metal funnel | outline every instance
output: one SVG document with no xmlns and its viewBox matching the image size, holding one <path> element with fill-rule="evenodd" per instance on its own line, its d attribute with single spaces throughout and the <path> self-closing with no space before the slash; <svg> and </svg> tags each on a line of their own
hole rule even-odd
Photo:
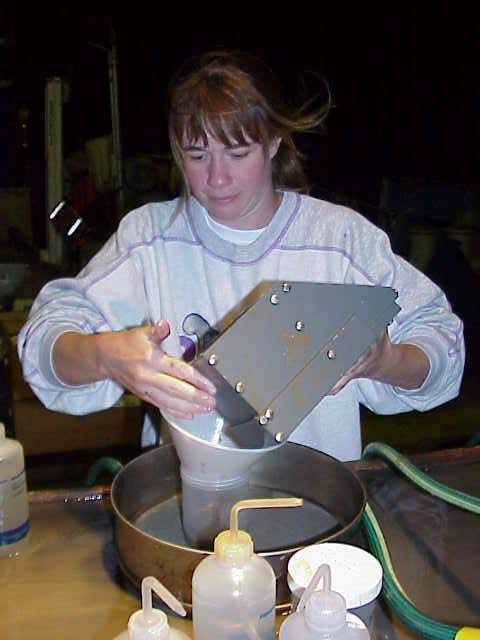
<svg viewBox="0 0 480 640">
<path fill-rule="evenodd" d="M 227 483 L 238 479 L 247 474 L 249 468 L 264 455 L 282 445 L 269 438 L 270 444 L 265 446 L 266 433 L 263 429 L 259 429 L 259 439 L 257 448 L 243 448 L 234 440 L 230 437 L 225 429 L 225 419 L 216 412 L 205 415 L 198 415 L 192 420 L 182 420 L 164 414 L 181 464 L 182 472 L 200 481 L 207 483 Z"/>
</svg>

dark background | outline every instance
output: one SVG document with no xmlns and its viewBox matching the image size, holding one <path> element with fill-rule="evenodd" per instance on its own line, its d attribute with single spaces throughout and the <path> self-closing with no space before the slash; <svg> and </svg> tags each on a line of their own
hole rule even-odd
<svg viewBox="0 0 480 640">
<path fill-rule="evenodd" d="M 474 16 L 463 3 L 437 2 L 424 4 L 420 10 L 407 5 L 389 12 L 371 7 L 352 8 L 346 5 L 318 9 L 313 17 L 304 6 L 296 10 L 304 15 L 256 18 L 252 8 L 232 9 L 204 8 L 196 14 L 185 8 L 86 16 L 71 9 L 0 16 L 0 125 L 0 189 L 25 185 L 32 188 L 32 212 L 39 244 L 44 244 L 45 223 L 44 168 L 44 95 L 46 78 L 60 75 L 67 85 L 63 110 L 64 157 L 83 150 L 86 140 L 111 133 L 110 103 L 106 53 L 113 33 L 118 47 L 119 100 L 123 160 L 139 154 L 153 158 L 168 154 L 165 109 L 166 87 L 170 75 L 187 55 L 218 46 L 251 50 L 266 59 L 280 76 L 292 101 L 308 71 L 324 74 L 329 83 L 335 105 L 328 118 L 324 135 L 304 135 L 297 141 L 306 154 L 312 194 L 351 205 L 390 233 L 395 249 L 408 257 L 408 225 L 429 222 L 438 228 L 457 224 L 467 213 L 478 226 L 478 118 L 480 111 L 480 93 L 478 75 L 480 29 Z M 105 236 L 115 228 L 117 217 L 96 208 L 96 220 L 105 219 L 102 232 Z M 159 195 L 145 192 L 126 202 L 134 205 Z M 451 273 L 437 274 L 434 268 L 432 275 L 445 287 Z M 381 195 L 386 179 L 392 186 L 388 200 Z M 450 242 L 450 261 L 463 261 Z M 21 128 L 21 111 L 27 109 L 29 126 Z M 467 276 L 459 271 L 453 279 Z"/>
<path fill-rule="evenodd" d="M 311 152 L 310 171 L 316 187 L 331 189 L 340 186 L 348 192 L 376 203 L 381 177 L 396 175 L 455 183 L 469 183 L 477 181 L 478 165 L 476 161 L 479 102 L 478 73 L 477 21 L 458 3 L 434 3 L 422 9 L 402 8 L 387 15 L 383 10 L 320 9 L 318 15 L 256 21 L 249 9 L 221 20 L 213 8 L 210 17 L 205 8 L 198 17 L 186 10 L 144 13 L 121 13 L 111 16 L 82 16 L 71 10 L 38 15 L 27 14 L 1 18 L 3 40 L 13 26 L 14 47 L 1 49 L 3 74 L 16 78 L 13 86 L 1 89 L 2 115 L 2 186 L 22 180 L 25 167 L 14 166 L 16 117 L 19 106 L 26 105 L 31 111 L 31 155 L 43 147 L 43 97 L 45 78 L 58 74 L 69 81 L 70 97 L 65 107 L 65 152 L 82 147 L 86 139 L 109 132 L 110 122 L 106 53 L 96 45 L 108 45 L 109 24 L 114 27 L 118 44 L 122 141 L 125 156 L 134 152 L 157 153 L 168 151 L 164 109 L 166 81 L 174 68 L 186 55 L 204 48 L 219 46 L 246 48 L 263 55 L 281 75 L 292 82 L 303 70 L 314 69 L 326 75 L 337 105 L 329 117 L 327 138 L 312 137 L 308 144 Z M 10 165 L 6 170 L 7 154 Z"/>
</svg>

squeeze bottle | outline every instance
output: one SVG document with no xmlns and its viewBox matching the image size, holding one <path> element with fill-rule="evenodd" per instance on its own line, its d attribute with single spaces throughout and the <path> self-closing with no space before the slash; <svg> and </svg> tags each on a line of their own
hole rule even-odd
<svg viewBox="0 0 480 640">
<path fill-rule="evenodd" d="M 252 537 L 246 532 L 238 529 L 238 512 L 243 509 L 256 508 L 301 506 L 304 500 L 296 498 L 271 498 L 238 501 L 232 508 L 230 514 L 230 529 L 218 534 L 214 542 L 214 553 L 200 562 L 195 569 L 192 580 L 192 615 L 195 640 L 238 640 L 242 639 L 273 640 L 275 631 L 276 578 L 273 569 L 266 559 L 254 554 Z"/>
<path fill-rule="evenodd" d="M 26 483 L 23 447 L 18 441 L 6 437 L 4 424 L 0 422 L 0 556 L 12 556 L 16 555 L 25 541 L 29 530 L 29 512 Z"/>
<path fill-rule="evenodd" d="M 295 613 L 289 615 L 280 628 L 279 640 L 316 640 L 320 637 L 324 640 L 369 640 L 370 636 L 367 628 L 361 619 L 351 613 L 347 613 L 345 600 L 341 594 L 331 590 L 331 573 L 329 564 L 322 564 L 318 568 L 309 584 L 303 593 Z M 323 577 L 323 589 L 315 591 L 316 586 Z"/>
<path fill-rule="evenodd" d="M 182 605 L 166 588 L 163 584 L 154 577 L 150 576 L 143 579 L 141 584 L 142 602 L 142 609 L 135 612 L 130 616 L 128 624 L 128 629 L 117 636 L 114 640 L 189 640 L 189 637 L 184 633 L 169 626 L 167 615 L 161 610 L 152 608 L 152 590 L 176 613 L 182 616 L 186 616 L 186 611 Z"/>
</svg>

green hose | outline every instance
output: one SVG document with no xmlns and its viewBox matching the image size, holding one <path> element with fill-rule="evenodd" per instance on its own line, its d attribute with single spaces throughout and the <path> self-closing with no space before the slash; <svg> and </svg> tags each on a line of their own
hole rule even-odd
<svg viewBox="0 0 480 640">
<path fill-rule="evenodd" d="M 114 476 L 122 468 L 122 464 L 116 459 L 111 457 L 102 457 L 95 462 L 88 470 L 84 482 L 85 486 L 93 486 L 97 480 L 98 476 L 105 471 L 112 473 Z"/>
<path fill-rule="evenodd" d="M 475 434 L 469 438 L 465 445 L 467 447 L 473 447 L 479 445 L 480 445 L 480 433 Z"/>
<path fill-rule="evenodd" d="M 467 494 L 449 487 L 435 480 L 418 469 L 403 456 L 390 446 L 382 443 L 374 442 L 366 446 L 363 453 L 363 458 L 368 458 L 374 455 L 377 455 L 385 459 L 396 467 L 400 472 L 411 480 L 417 485 L 432 495 L 460 508 L 480 515 L 480 498 Z"/>
<path fill-rule="evenodd" d="M 379 524 L 369 504 L 367 503 L 362 519 L 364 529 L 370 548 L 382 565 L 384 574 L 382 591 L 385 599 L 401 621 L 419 636 L 428 640 L 467 640 L 480 639 L 480 629 L 465 627 L 459 628 L 436 621 L 419 611 L 405 593 L 394 571 L 387 545 Z M 480 499 L 450 488 L 443 484 L 438 482 L 419 470 L 391 447 L 382 443 L 371 443 L 365 448 L 363 456 L 367 458 L 376 455 L 384 458 L 415 483 L 433 495 L 459 507 L 480 514 Z"/>
<path fill-rule="evenodd" d="M 382 532 L 370 506 L 367 503 L 363 518 L 363 525 L 370 548 L 382 565 L 384 571 L 382 592 L 385 600 L 395 612 L 399 619 L 415 633 L 428 640 L 453 640 L 457 634 L 458 628 L 438 622 L 421 613 L 406 596 L 394 572 L 389 553 Z"/>
</svg>

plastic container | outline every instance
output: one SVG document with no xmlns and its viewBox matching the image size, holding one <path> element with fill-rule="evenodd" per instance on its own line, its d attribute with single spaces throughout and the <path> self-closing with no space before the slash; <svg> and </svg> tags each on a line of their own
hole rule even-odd
<svg viewBox="0 0 480 640">
<path fill-rule="evenodd" d="M 376 599 L 381 590 L 383 574 L 381 565 L 373 555 L 361 548 L 343 543 L 327 542 L 319 544 L 311 545 L 293 554 L 289 561 L 288 566 L 287 582 L 292 593 L 291 602 L 294 611 L 304 591 L 318 567 L 323 564 L 327 564 L 331 567 L 332 579 L 332 588 L 345 598 L 347 609 L 362 619 L 371 633 L 373 628 L 373 621 Z"/>
<path fill-rule="evenodd" d="M 222 532 L 215 538 L 214 553 L 200 562 L 194 572 L 192 582 L 192 609 L 194 636 L 196 640 L 232 640 L 236 638 L 254 638 L 258 640 L 273 640 L 275 631 L 276 578 L 272 568 L 266 559 L 254 554 L 252 537 L 246 532 L 238 529 L 238 512 L 243 509 L 254 508 L 299 506 L 303 504 L 302 499 L 292 498 L 244 500 L 233 506 L 230 516 L 230 529 Z"/>
<path fill-rule="evenodd" d="M 182 469 L 190 476 L 204 481 L 225 481 L 247 475 L 250 467 L 261 459 L 265 454 L 278 448 L 281 444 L 261 449 L 248 449 L 240 448 L 225 432 L 225 420 L 214 411 L 208 414 L 197 414 L 193 420 L 183 420 L 170 416 L 165 413 L 163 415 L 168 425 Z"/>
<path fill-rule="evenodd" d="M 205 480 L 191 476 L 181 467 L 182 491 L 182 523 L 186 541 L 194 547 L 205 550 L 212 550 L 214 541 L 217 534 L 228 527 L 230 513 L 233 505 L 244 497 L 248 486 L 248 476 L 244 475 L 227 480 Z M 241 513 L 240 528 L 246 528 L 246 513 Z"/>
<path fill-rule="evenodd" d="M 189 636 L 178 630 L 170 628 L 167 615 L 163 611 L 152 608 L 152 590 L 176 613 L 182 616 L 186 616 L 186 611 L 178 600 L 154 577 L 147 577 L 142 580 L 141 590 L 142 592 L 142 608 L 131 615 L 128 624 L 128 629 L 116 637 L 115 640 L 188 640 Z"/>
<path fill-rule="evenodd" d="M 4 424 L 0 422 L 0 556 L 13 556 L 18 554 L 26 543 L 30 525 L 23 448 L 21 444 L 15 440 L 6 438 Z"/>
<path fill-rule="evenodd" d="M 285 620 L 280 629 L 279 640 L 317 640 L 321 638 L 325 640 L 369 640 L 370 635 L 366 626 L 362 620 L 353 614 L 347 612 L 345 598 L 339 593 L 331 590 L 331 572 L 328 564 L 322 564 L 317 569 L 308 586 L 305 590 L 300 600 L 296 611 Z M 320 578 L 323 578 L 323 586 L 319 590 L 315 590 L 319 584 Z"/>
</svg>

